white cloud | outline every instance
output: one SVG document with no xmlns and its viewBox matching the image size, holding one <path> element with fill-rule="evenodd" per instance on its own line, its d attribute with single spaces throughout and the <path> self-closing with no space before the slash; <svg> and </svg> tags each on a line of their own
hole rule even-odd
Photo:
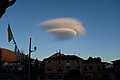
<svg viewBox="0 0 120 80">
<path fill-rule="evenodd" d="M 43 22 L 39 25 L 43 25 L 41 26 L 47 30 L 47 32 L 54 34 L 57 38 L 62 39 L 68 39 L 73 38 L 79 35 L 80 34 L 81 34 L 85 33 L 85 29 L 82 24 L 81 22 L 76 19 L 70 18 L 59 18 L 55 19 L 51 19 Z"/>
</svg>

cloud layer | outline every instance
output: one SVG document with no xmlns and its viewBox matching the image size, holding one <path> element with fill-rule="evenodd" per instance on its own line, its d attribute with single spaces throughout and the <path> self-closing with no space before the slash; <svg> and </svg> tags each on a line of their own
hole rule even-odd
<svg viewBox="0 0 120 80">
<path fill-rule="evenodd" d="M 85 33 L 85 29 L 82 24 L 81 22 L 76 19 L 70 18 L 59 18 L 55 19 L 51 19 L 43 22 L 39 25 L 42 25 L 43 29 L 44 27 L 46 31 L 47 29 L 47 33 L 48 32 L 52 34 L 57 38 L 61 40 L 69 39 L 74 38 L 80 34 L 81 34 Z"/>
</svg>

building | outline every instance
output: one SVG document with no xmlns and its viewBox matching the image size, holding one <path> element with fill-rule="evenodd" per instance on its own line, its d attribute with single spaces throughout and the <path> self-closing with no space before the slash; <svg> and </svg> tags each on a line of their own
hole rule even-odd
<svg viewBox="0 0 120 80">
<path fill-rule="evenodd" d="M 2 52 L 2 57 L 1 61 L 4 62 L 13 62 L 17 60 L 15 55 L 13 51 L 3 48 L 0 48 Z"/>
<path fill-rule="evenodd" d="M 60 52 L 58 52 L 49 57 L 44 59 L 41 63 L 41 79 L 44 80 L 103 80 L 103 67 L 104 69 L 103 65 L 105 65 L 101 62 L 102 61 L 98 59 L 94 60 L 90 61 L 92 60 L 85 60 L 77 56 L 73 55 L 65 55 Z"/>
<path fill-rule="evenodd" d="M 2 48 L 0 48 L 2 53 L 1 56 L 2 56 L 1 61 L 4 62 L 14 62 L 18 61 L 19 62 L 25 59 L 26 55 L 20 52 L 13 53 L 15 52 L 13 51 L 8 49 Z"/>
<path fill-rule="evenodd" d="M 76 68 L 79 72 L 80 70 L 80 63 L 84 60 L 80 58 L 74 55 L 75 56 L 61 54 L 59 51 L 58 53 L 56 53 L 48 58 L 44 59 L 41 64 L 42 70 L 43 70 L 42 73 L 44 77 L 43 76 L 44 80 L 62 80 L 66 77 L 68 72 L 71 70 L 76 70 Z"/>
<path fill-rule="evenodd" d="M 89 60 L 84 60 L 82 64 L 80 65 L 82 65 L 82 69 L 81 74 L 82 74 L 84 79 L 87 80 L 103 80 L 104 67 L 104 63 L 98 60 L 97 59 L 96 57 L 95 59 L 91 60 L 87 59 Z"/>
<path fill-rule="evenodd" d="M 22 69 L 24 64 L 25 64 L 25 60 L 26 56 L 25 54 L 19 52 L 15 53 L 13 53 L 15 52 L 4 48 L 0 48 L 0 70 L 4 70 L 8 68 L 11 70 L 14 69 L 18 70 L 16 69 Z"/>
<path fill-rule="evenodd" d="M 115 76 L 115 80 L 120 80 L 120 59 L 118 60 L 116 60 L 112 61 L 113 65 L 114 74 Z"/>
</svg>

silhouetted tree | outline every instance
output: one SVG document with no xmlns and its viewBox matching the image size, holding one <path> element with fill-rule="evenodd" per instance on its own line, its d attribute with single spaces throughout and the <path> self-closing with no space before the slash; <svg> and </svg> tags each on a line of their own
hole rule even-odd
<svg viewBox="0 0 120 80">
<path fill-rule="evenodd" d="M 0 0 L 0 18 L 3 16 L 6 11 L 7 8 L 13 5 L 16 1 L 17 0 Z"/>
<path fill-rule="evenodd" d="M 93 58 L 91 57 L 88 58 L 89 61 L 93 61 Z"/>
<path fill-rule="evenodd" d="M 97 59 L 98 58 L 94 57 L 94 61 L 97 61 Z"/>
<path fill-rule="evenodd" d="M 96 58 L 95 56 L 94 61 L 97 62 L 101 62 L 101 58 L 99 57 Z"/>
<path fill-rule="evenodd" d="M 101 62 L 101 58 L 99 57 L 97 57 L 97 61 Z"/>
<path fill-rule="evenodd" d="M 93 57 L 89 57 L 88 60 L 88 61 L 93 62 L 101 62 L 101 58 L 99 57 L 95 58 L 97 57 L 91 58 Z"/>
</svg>

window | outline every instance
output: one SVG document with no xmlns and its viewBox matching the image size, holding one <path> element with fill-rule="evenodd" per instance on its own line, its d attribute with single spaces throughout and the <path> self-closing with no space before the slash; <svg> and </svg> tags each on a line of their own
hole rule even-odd
<svg viewBox="0 0 120 80">
<path fill-rule="evenodd" d="M 67 60 L 66 63 L 70 63 L 70 60 Z"/>
<path fill-rule="evenodd" d="M 66 65 L 70 65 L 70 60 L 67 60 L 66 63 Z"/>
<path fill-rule="evenodd" d="M 58 79 L 62 79 L 62 75 L 58 75 L 57 77 Z"/>
<path fill-rule="evenodd" d="M 98 71 L 100 71 L 101 70 L 99 65 L 98 67 Z"/>
<path fill-rule="evenodd" d="M 61 63 L 61 60 L 58 60 L 58 63 Z"/>
<path fill-rule="evenodd" d="M 50 68 L 46 69 L 49 71 L 52 71 L 52 69 Z"/>
<path fill-rule="evenodd" d="M 84 71 L 87 71 L 87 67 L 85 65 L 84 67 Z"/>
<path fill-rule="evenodd" d="M 99 73 L 98 76 L 97 74 L 98 78 L 102 78 L 102 77 Z"/>
<path fill-rule="evenodd" d="M 48 80 L 53 80 L 54 78 L 54 76 L 52 75 L 48 75 Z"/>
<path fill-rule="evenodd" d="M 81 66 L 76 66 L 76 70 L 77 68 L 79 71 L 80 67 Z"/>
<path fill-rule="evenodd" d="M 71 70 L 70 69 L 69 65 L 67 68 L 66 66 L 67 71 Z"/>
<path fill-rule="evenodd" d="M 92 74 L 86 74 L 85 76 L 85 80 L 92 80 Z"/>
<path fill-rule="evenodd" d="M 60 67 L 58 67 L 57 72 L 58 73 L 62 73 L 63 71 L 64 70 Z"/>
<path fill-rule="evenodd" d="M 89 69 L 92 70 L 93 70 L 93 66 L 89 66 Z"/>
<path fill-rule="evenodd" d="M 51 63 L 51 60 L 48 60 L 48 63 Z"/>
<path fill-rule="evenodd" d="M 79 63 L 81 61 L 77 60 L 76 59 L 76 63 Z"/>
</svg>

